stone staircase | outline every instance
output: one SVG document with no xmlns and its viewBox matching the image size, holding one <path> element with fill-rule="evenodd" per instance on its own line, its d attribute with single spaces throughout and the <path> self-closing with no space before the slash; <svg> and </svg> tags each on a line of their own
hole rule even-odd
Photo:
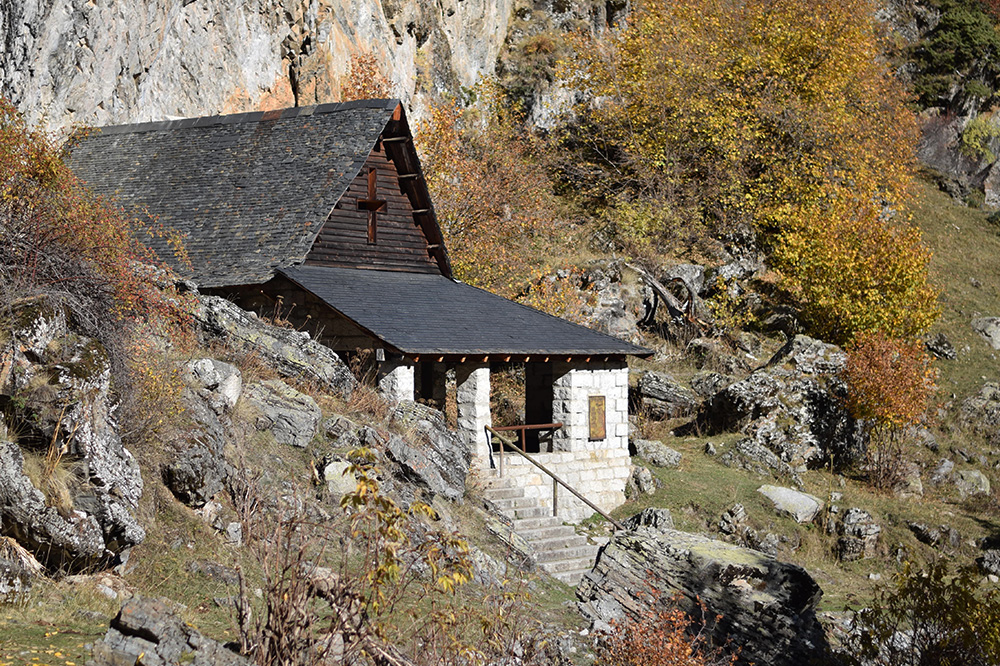
<svg viewBox="0 0 1000 666">
<path fill-rule="evenodd" d="M 586 536 L 579 535 L 573 526 L 564 524 L 561 519 L 552 515 L 551 508 L 540 506 L 536 498 L 526 497 L 524 488 L 516 486 L 503 479 L 494 479 L 484 493 L 486 499 L 512 521 L 514 534 L 526 542 L 539 568 L 564 583 L 575 586 L 594 565 L 599 546 L 591 544 Z"/>
</svg>

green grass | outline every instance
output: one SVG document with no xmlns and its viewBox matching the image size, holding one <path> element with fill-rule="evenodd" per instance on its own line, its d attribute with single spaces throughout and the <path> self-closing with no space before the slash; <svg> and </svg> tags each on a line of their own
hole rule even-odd
<svg viewBox="0 0 1000 666">
<path fill-rule="evenodd" d="M 971 329 L 971 320 L 980 316 L 1000 316 L 1000 226 L 987 221 L 988 212 L 955 204 L 950 197 L 929 183 L 920 181 L 913 213 L 914 222 L 922 229 L 925 243 L 932 249 L 931 279 L 941 290 L 940 300 L 941 318 L 932 329 L 932 333 L 943 332 L 959 352 L 957 360 L 936 362 L 940 373 L 939 397 L 942 402 L 952 400 L 952 393 L 959 400 L 976 393 L 986 379 L 994 381 L 1000 379 L 1000 353 L 990 348 L 983 338 Z M 978 280 L 980 286 L 974 286 L 971 280 Z"/>
</svg>

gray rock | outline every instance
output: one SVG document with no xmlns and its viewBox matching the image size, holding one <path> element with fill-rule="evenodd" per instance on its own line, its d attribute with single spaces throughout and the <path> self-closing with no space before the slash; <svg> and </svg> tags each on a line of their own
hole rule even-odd
<svg viewBox="0 0 1000 666">
<path fill-rule="evenodd" d="M 899 475 L 899 479 L 893 488 L 893 492 L 897 497 L 904 498 L 911 498 L 922 497 L 924 493 L 920 466 L 913 462 L 904 462 L 900 464 Z"/>
<path fill-rule="evenodd" d="M 940 359 L 947 360 L 955 360 L 957 357 L 957 352 L 944 333 L 940 332 L 925 342 L 926 348 L 931 354 Z"/>
<path fill-rule="evenodd" d="M 353 492 L 357 486 L 357 481 L 353 475 L 347 473 L 352 463 L 341 460 L 330 460 L 323 465 L 322 472 L 322 477 L 326 484 L 327 490 L 332 500 L 336 502 L 344 495 Z"/>
<path fill-rule="evenodd" d="M 983 555 L 975 560 L 981 573 L 985 575 L 1000 575 L 1000 550 L 994 549 L 989 549 L 984 551 Z"/>
<path fill-rule="evenodd" d="M 642 495 L 651 495 L 656 493 L 656 485 L 655 480 L 650 471 L 644 467 L 634 466 L 625 487 L 625 496 L 629 499 L 635 499 Z"/>
<path fill-rule="evenodd" d="M 963 401 L 960 413 L 961 419 L 964 424 L 975 432 L 984 436 L 994 445 L 1000 444 L 1000 383 L 992 382 L 986 382 L 978 394 Z"/>
<path fill-rule="evenodd" d="M 642 407 L 646 409 L 653 418 L 660 419 L 675 418 L 688 415 L 694 412 L 698 403 L 697 395 L 690 390 L 682 386 L 666 373 L 650 371 L 642 372 L 637 387 Z"/>
<path fill-rule="evenodd" d="M 189 383 L 218 415 L 230 412 L 238 400 L 242 391 L 242 376 L 238 368 L 228 363 L 208 358 L 204 358 L 191 361 L 187 364 Z"/>
<path fill-rule="evenodd" d="M 243 353 L 252 353 L 286 377 L 315 381 L 327 390 L 346 399 L 350 396 L 357 384 L 356 380 L 348 368 L 336 353 L 327 347 L 311 339 L 307 333 L 269 325 L 221 297 L 201 295 L 195 318 L 204 332 L 213 337 L 219 338 L 229 346 Z"/>
<path fill-rule="evenodd" d="M 973 330 L 980 334 L 991 347 L 996 350 L 1000 350 L 1000 317 L 986 317 L 974 319 L 971 323 Z"/>
<path fill-rule="evenodd" d="M 715 446 L 712 442 L 706 442 L 704 449 L 705 454 L 711 456 L 717 455 L 717 450 Z"/>
<path fill-rule="evenodd" d="M 650 507 L 628 518 L 622 525 L 627 529 L 635 529 L 641 527 L 646 527 L 658 530 L 674 529 L 674 524 L 671 512 L 667 509 Z"/>
<path fill-rule="evenodd" d="M 790 516 L 799 523 L 811 523 L 822 509 L 823 503 L 820 499 L 808 494 L 791 489 L 769 485 L 763 485 L 756 491 L 768 498 L 779 513 Z"/>
<path fill-rule="evenodd" d="M 19 433 L 19 440 L 40 442 L 47 447 L 54 441 L 61 449 L 59 463 L 62 481 L 38 489 L 24 473 L 24 457 L 18 444 L 8 440 L 4 419 L 0 418 L 0 524 L 5 534 L 12 537 L 50 569 L 77 570 L 108 564 L 145 538 L 145 532 L 133 516 L 144 488 L 138 465 L 131 453 L 122 444 L 112 406 L 109 362 L 102 346 L 95 341 L 76 334 L 69 329 L 64 311 L 43 298 L 23 302 L 15 308 L 10 340 L 0 351 L 0 375 L 7 381 L 0 389 L 0 395 L 17 398 L 11 405 L 7 425 Z"/>
<path fill-rule="evenodd" d="M 259 413 L 254 425 L 258 430 L 271 432 L 278 443 L 301 447 L 307 446 L 317 432 L 322 413 L 319 407 L 311 397 L 296 390 L 279 380 L 268 380 L 263 382 L 251 384 L 245 389 L 245 398 Z"/>
<path fill-rule="evenodd" d="M 432 493 L 453 501 L 461 500 L 464 495 L 466 478 L 471 464 L 471 452 L 458 434 L 448 428 L 443 415 L 440 411 L 412 402 L 403 402 L 395 408 L 390 416 L 390 424 L 395 424 L 407 432 L 410 442 L 397 435 L 389 436 L 384 449 L 387 457 L 396 464 L 396 471 L 404 479 L 415 482 Z"/>
<path fill-rule="evenodd" d="M 700 398 L 709 398 L 730 385 L 737 380 L 733 377 L 710 371 L 701 371 L 692 378 L 690 383 L 693 390 Z"/>
<path fill-rule="evenodd" d="M 224 489 L 225 482 L 232 472 L 232 468 L 225 458 L 224 452 L 228 441 L 227 426 L 221 419 L 227 418 L 212 405 L 220 406 L 217 396 L 187 387 L 181 396 L 190 425 L 165 442 L 169 460 L 162 470 L 162 477 L 165 484 L 178 499 L 192 507 L 202 507 Z"/>
<path fill-rule="evenodd" d="M 705 291 L 705 267 L 693 264 L 680 264 L 669 266 L 662 269 L 661 283 L 674 279 L 681 279 L 689 286 L 695 295 L 704 295 Z"/>
<path fill-rule="evenodd" d="M 92 660 L 86 663 L 95 666 L 125 664 L 142 663 L 151 666 L 165 666 L 182 663 L 197 666 L 251 666 L 249 660 L 225 648 L 222 644 L 204 636 L 182 619 L 179 613 L 162 600 L 155 600 L 134 596 L 125 602 L 117 616 L 111 621 L 109 629 L 104 638 L 93 645 Z"/>
<path fill-rule="evenodd" d="M 676 599 L 683 610 L 700 619 L 699 603 L 704 603 L 707 617 L 720 616 L 720 621 L 705 628 L 712 641 L 720 645 L 732 640 L 732 647 L 741 649 L 741 660 L 776 666 L 798 666 L 824 654 L 827 648 L 825 636 L 814 612 L 822 591 L 806 571 L 794 565 L 782 563 L 764 554 L 700 536 L 669 529 L 637 526 L 616 533 L 600 552 L 593 571 L 585 575 L 577 589 L 580 611 L 597 626 L 626 618 L 640 619 L 648 611 L 650 604 L 673 604 Z M 674 592 L 679 596 L 647 594 L 653 590 Z"/>
<path fill-rule="evenodd" d="M 739 430 L 747 437 L 726 455 L 728 464 L 767 474 L 797 473 L 809 467 L 823 464 L 832 453 L 839 460 L 853 460 L 863 449 L 863 432 L 858 423 L 848 415 L 843 406 L 844 385 L 838 376 L 847 356 L 839 348 L 799 335 L 784 345 L 763 368 L 755 371 L 745 379 L 728 385 L 702 404 L 695 425 L 679 430 L 679 434 L 691 434 L 696 430 L 710 434 Z"/>
<path fill-rule="evenodd" d="M 837 528 L 839 536 L 837 543 L 837 553 L 839 558 L 844 561 L 873 558 L 877 553 L 878 539 L 882 531 L 881 527 L 868 512 L 858 508 L 851 508 L 846 511 L 839 522 Z"/>
<path fill-rule="evenodd" d="M 30 124 L 47 124 L 51 130 L 78 125 L 96 126 L 220 113 L 309 105 L 340 100 L 342 79 L 349 73 L 351 56 L 361 52 L 380 54 L 379 65 L 391 85 L 390 96 L 403 98 L 409 109 L 424 109 L 435 95 L 456 93 L 494 72 L 513 12 L 510 0 L 489 3 L 469 0 L 448 6 L 409 1 L 384 6 L 368 0 L 343 13 L 337 5 L 277 5 L 261 0 L 234 5 L 220 0 L 185 1 L 177 5 L 160 1 L 122 0 L 113 7 L 74 0 L 57 12 L 45 3 L 19 2 L 5 8 L 4 22 L 0 22 L 0 41 L 5 47 L 0 86 L 29 117 Z"/>
<path fill-rule="evenodd" d="M 5 557 L 0 557 L 0 604 L 15 604 L 25 602 L 32 587 L 37 574 L 33 573 L 19 561 Z"/>
<path fill-rule="evenodd" d="M 933 485 L 940 485 L 950 478 L 955 466 L 953 462 L 947 459 L 941 459 L 937 467 L 932 472 L 930 478 L 930 483 Z"/>
<path fill-rule="evenodd" d="M 243 532 L 241 523 L 237 522 L 228 522 L 223 531 L 224 540 L 226 544 L 238 546 L 242 545 L 243 541 Z"/>
<path fill-rule="evenodd" d="M 638 456 L 647 462 L 658 467 L 671 468 L 675 468 L 679 466 L 682 458 L 682 453 L 668 447 L 661 442 L 652 440 L 637 439 L 632 441 L 636 449 Z"/>
<path fill-rule="evenodd" d="M 989 495 L 991 487 L 989 479 L 979 470 L 962 470 L 957 473 L 955 480 L 956 487 L 962 499 L 981 494 L 985 495 Z"/>
</svg>

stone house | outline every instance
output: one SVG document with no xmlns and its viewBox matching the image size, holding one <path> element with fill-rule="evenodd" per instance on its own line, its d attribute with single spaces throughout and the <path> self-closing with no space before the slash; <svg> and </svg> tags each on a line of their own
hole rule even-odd
<svg viewBox="0 0 1000 666">
<path fill-rule="evenodd" d="M 628 355 L 648 355 L 649 351 L 518 304 L 455 280 L 402 106 L 396 100 L 371 100 L 300 108 L 102 128 L 78 142 L 69 159 L 74 172 L 99 193 L 114 197 L 132 214 L 149 215 L 181 236 L 188 261 L 179 260 L 167 238 L 150 238 L 157 255 L 206 292 L 223 295 L 245 308 L 267 314 L 280 313 L 341 354 L 370 356 L 376 366 L 380 390 L 390 401 L 418 400 L 444 406 L 447 373 L 454 371 L 458 421 L 481 469 L 497 467 L 497 449 L 489 442 L 491 364 L 524 363 L 527 424 L 560 424 L 547 439 L 530 430 L 524 440 L 526 449 L 605 510 L 620 504 L 631 467 L 628 450 Z M 519 455 L 506 454 L 506 474 L 541 497 L 550 494 L 548 479 Z M 592 511 L 570 496 L 559 504 L 559 516 L 576 521 Z"/>
</svg>

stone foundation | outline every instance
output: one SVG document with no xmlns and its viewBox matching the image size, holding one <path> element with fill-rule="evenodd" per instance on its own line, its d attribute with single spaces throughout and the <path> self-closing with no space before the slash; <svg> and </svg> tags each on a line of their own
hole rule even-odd
<svg viewBox="0 0 1000 666">
<path fill-rule="evenodd" d="M 606 449 L 581 453 L 563 452 L 532 454 L 533 458 L 553 472 L 603 510 L 609 512 L 625 502 L 624 490 L 632 467 L 627 447 L 623 449 Z M 504 478 L 514 485 L 525 488 L 525 496 L 537 498 L 540 506 L 552 509 L 552 479 L 524 458 L 508 451 L 504 455 Z M 595 512 L 560 485 L 557 496 L 557 516 L 568 522 L 578 522 L 589 517 Z"/>
</svg>

